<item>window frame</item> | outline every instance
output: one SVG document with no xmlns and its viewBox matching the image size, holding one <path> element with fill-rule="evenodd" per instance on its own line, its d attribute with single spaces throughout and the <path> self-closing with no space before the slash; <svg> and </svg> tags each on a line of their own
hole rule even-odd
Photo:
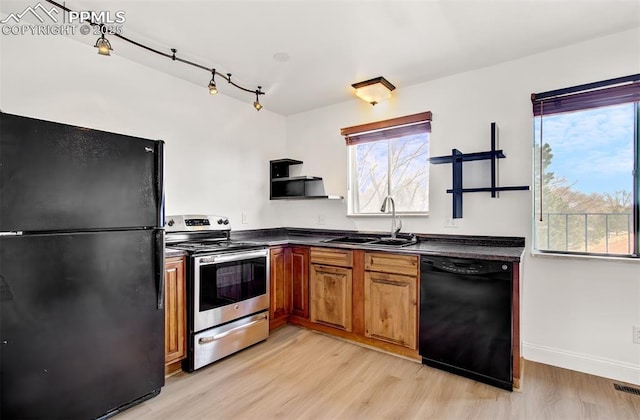
<svg viewBox="0 0 640 420">
<path fill-rule="evenodd" d="M 532 185 L 537 186 L 540 181 L 540 187 L 534 187 L 532 205 L 532 251 L 538 255 L 597 257 L 632 259 L 640 259 L 640 103 L 640 74 L 627 76 L 530 95 L 533 106 L 533 123 L 534 131 L 533 146 L 534 154 L 532 158 L 534 180 Z M 535 168 L 542 163 L 536 161 L 536 146 L 543 148 L 545 143 L 543 133 L 540 138 L 536 138 L 535 133 L 536 119 L 540 117 L 542 126 L 545 116 L 563 113 L 576 112 L 630 103 L 634 104 L 633 166 L 632 203 L 631 207 L 632 227 L 630 233 L 630 253 L 622 254 L 580 251 L 556 250 L 541 249 L 538 245 L 538 218 L 543 207 L 538 198 L 541 193 L 543 172 L 540 168 Z"/>
<path fill-rule="evenodd" d="M 347 157 L 348 161 L 347 176 L 347 217 L 388 217 L 387 213 L 362 213 L 354 211 L 354 176 L 358 176 L 354 167 L 355 151 L 357 145 L 370 142 L 386 141 L 389 147 L 389 141 L 401 137 L 424 132 L 429 136 L 431 132 L 431 119 L 432 115 L 430 111 L 420 113 L 349 127 L 342 128 L 340 132 L 344 136 L 347 147 Z M 396 215 L 407 216 L 429 216 L 429 210 L 423 212 L 409 211 L 396 211 Z M 390 188 L 390 178 L 387 183 L 387 189 Z M 387 170 L 389 175 L 390 164 Z M 430 166 L 427 165 L 427 172 Z M 388 152 L 387 158 L 390 159 Z M 427 189 L 427 198 L 429 193 Z"/>
</svg>

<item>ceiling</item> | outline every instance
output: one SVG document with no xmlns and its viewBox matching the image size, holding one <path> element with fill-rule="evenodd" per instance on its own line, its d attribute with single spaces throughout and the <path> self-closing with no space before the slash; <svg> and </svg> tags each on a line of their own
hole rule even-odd
<svg viewBox="0 0 640 420">
<path fill-rule="evenodd" d="M 259 84 L 266 93 L 259 99 L 266 108 L 284 116 L 353 99 L 352 83 L 383 75 L 399 89 L 447 75 L 487 66 L 550 49 L 640 26 L 640 0 L 551 0 L 381 1 L 333 0 L 182 1 L 66 0 L 66 6 L 75 10 L 125 11 L 124 35 L 167 53 L 176 47 L 178 56 L 231 75 L 235 82 L 254 91 Z M 211 73 L 163 58 L 112 38 L 113 53 L 170 74 L 206 88 Z M 255 97 L 218 80 L 219 92 L 252 103 Z M 8 14 L 14 8 L 9 1 L 3 1 L 2 11 Z M 91 46 L 96 40 L 85 37 L 75 37 Z M 286 62 L 276 59 L 284 53 L 289 58 Z"/>
</svg>

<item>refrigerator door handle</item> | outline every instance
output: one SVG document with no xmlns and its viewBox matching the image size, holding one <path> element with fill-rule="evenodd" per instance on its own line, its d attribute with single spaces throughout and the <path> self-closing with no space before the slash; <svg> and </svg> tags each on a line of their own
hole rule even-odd
<svg viewBox="0 0 640 420">
<path fill-rule="evenodd" d="M 156 233 L 156 265 L 157 289 L 157 310 L 164 310 L 165 290 L 165 262 L 164 251 L 165 247 L 164 238 L 164 231 L 159 229 Z"/>
<path fill-rule="evenodd" d="M 160 228 L 164 227 L 164 142 L 161 140 L 157 140 L 156 147 L 157 150 L 155 154 L 156 161 L 155 163 L 157 176 L 156 183 L 157 216 L 156 226 Z"/>
</svg>

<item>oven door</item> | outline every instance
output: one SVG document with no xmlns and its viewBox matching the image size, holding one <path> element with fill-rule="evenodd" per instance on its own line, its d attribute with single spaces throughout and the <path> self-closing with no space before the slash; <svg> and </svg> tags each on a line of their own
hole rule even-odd
<svg viewBox="0 0 640 420">
<path fill-rule="evenodd" d="M 194 332 L 200 331 L 267 309 L 269 305 L 269 249 L 260 249 L 213 255 L 197 256 L 194 260 L 194 308 Z"/>
</svg>

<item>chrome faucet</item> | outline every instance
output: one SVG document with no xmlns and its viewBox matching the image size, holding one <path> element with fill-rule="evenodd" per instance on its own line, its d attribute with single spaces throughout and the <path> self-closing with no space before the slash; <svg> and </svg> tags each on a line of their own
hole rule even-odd
<svg viewBox="0 0 640 420">
<path fill-rule="evenodd" d="M 402 221 L 398 216 L 397 218 L 399 225 L 396 229 L 396 222 L 395 203 L 393 198 L 389 195 L 384 198 L 380 211 L 384 213 L 386 210 L 387 203 L 390 202 L 391 204 L 392 219 L 391 222 L 391 238 L 395 238 L 402 228 Z"/>
</svg>

